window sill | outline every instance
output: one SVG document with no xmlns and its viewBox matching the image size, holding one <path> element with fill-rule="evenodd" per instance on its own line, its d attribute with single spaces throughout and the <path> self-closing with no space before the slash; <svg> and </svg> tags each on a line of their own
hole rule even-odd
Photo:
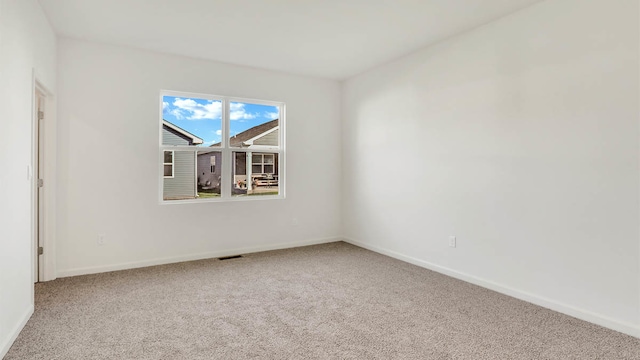
<svg viewBox="0 0 640 360">
<path fill-rule="evenodd" d="M 276 200 L 284 200 L 286 196 L 282 195 L 241 195 L 228 198 L 218 198 L 196 199 L 174 200 L 165 200 L 163 199 L 159 201 L 160 205 L 187 204 L 214 203 L 237 202 L 249 202 L 253 201 Z"/>
</svg>

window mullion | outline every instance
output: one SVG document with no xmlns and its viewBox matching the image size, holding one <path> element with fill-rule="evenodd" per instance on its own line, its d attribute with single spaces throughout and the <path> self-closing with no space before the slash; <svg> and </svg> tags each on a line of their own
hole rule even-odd
<svg viewBox="0 0 640 360">
<path fill-rule="evenodd" d="M 232 182 L 231 175 L 232 167 L 231 169 L 232 153 L 229 148 L 229 130 L 230 126 L 229 121 L 229 100 L 225 98 L 222 102 L 222 140 L 221 138 L 222 152 L 221 177 L 221 198 L 231 198 L 231 180 Z"/>
</svg>

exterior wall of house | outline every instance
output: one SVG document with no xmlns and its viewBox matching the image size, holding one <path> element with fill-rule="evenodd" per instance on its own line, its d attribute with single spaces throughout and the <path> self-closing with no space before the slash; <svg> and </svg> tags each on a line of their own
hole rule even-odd
<svg viewBox="0 0 640 360">
<path fill-rule="evenodd" d="M 192 145 L 192 142 L 188 139 L 185 138 L 174 131 L 170 129 L 163 125 L 163 130 L 162 134 L 163 138 L 163 145 L 176 145 L 185 146 Z"/>
<path fill-rule="evenodd" d="M 171 178 L 164 178 L 163 195 L 164 199 L 176 199 L 195 198 L 196 194 L 195 175 L 195 161 L 193 152 L 185 151 L 174 151 L 174 176 Z M 174 132 L 166 127 L 163 127 L 163 145 L 190 145 L 191 141 Z"/>
<path fill-rule="evenodd" d="M 235 165 L 234 182 L 236 185 L 240 181 L 245 181 L 247 177 L 246 174 L 246 156 L 244 156 L 244 153 L 236 153 Z M 274 175 L 278 175 L 279 161 L 278 154 L 275 154 L 274 159 Z M 262 177 L 262 173 L 252 173 L 251 177 L 254 179 L 260 177 Z M 258 153 L 257 151 L 253 154 Z"/>
<path fill-rule="evenodd" d="M 212 152 L 210 153 L 198 154 L 197 159 L 197 166 L 198 170 L 197 174 L 197 180 L 198 186 L 207 187 L 219 187 L 222 161 L 221 158 L 221 153 L 217 152 Z M 211 157 L 215 157 L 215 167 L 213 173 L 211 170 Z"/>
<path fill-rule="evenodd" d="M 178 199 L 195 198 L 196 194 L 195 175 L 195 164 L 194 153 L 189 151 L 174 151 L 174 178 L 164 178 L 163 195 L 165 199 Z"/>
<path fill-rule="evenodd" d="M 252 143 L 255 145 L 260 145 L 277 146 L 278 144 L 279 133 L 279 129 L 278 129 L 258 139 L 257 139 Z"/>
</svg>

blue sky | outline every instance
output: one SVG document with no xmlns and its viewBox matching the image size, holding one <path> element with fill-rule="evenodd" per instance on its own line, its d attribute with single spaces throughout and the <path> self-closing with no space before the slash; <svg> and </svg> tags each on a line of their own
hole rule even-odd
<svg viewBox="0 0 640 360">
<path fill-rule="evenodd" d="M 221 131 L 222 105 L 221 101 L 217 101 L 194 98 L 163 96 L 163 119 L 164 119 L 203 139 L 205 147 L 221 141 Z M 279 118 L 278 107 L 274 106 L 260 105 L 246 103 L 230 102 L 230 137 L 255 126 Z"/>
</svg>

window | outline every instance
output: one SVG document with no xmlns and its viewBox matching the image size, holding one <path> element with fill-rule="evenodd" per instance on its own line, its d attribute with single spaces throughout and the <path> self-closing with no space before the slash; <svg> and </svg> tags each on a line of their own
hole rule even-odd
<svg viewBox="0 0 640 360">
<path fill-rule="evenodd" d="M 284 144 L 284 103 L 268 101 L 235 99 L 227 97 L 162 91 L 160 98 L 160 152 L 162 159 L 161 202 L 192 202 L 248 199 L 283 198 Z"/>
<path fill-rule="evenodd" d="M 174 177 L 173 168 L 173 158 L 174 152 L 172 151 L 164 151 L 164 160 L 163 164 L 164 178 L 172 178 Z"/>
<path fill-rule="evenodd" d="M 252 159 L 252 172 L 255 173 L 267 174 L 274 175 L 274 169 L 275 161 L 274 163 L 275 154 L 262 154 L 256 153 L 258 154 L 253 154 Z"/>
</svg>

